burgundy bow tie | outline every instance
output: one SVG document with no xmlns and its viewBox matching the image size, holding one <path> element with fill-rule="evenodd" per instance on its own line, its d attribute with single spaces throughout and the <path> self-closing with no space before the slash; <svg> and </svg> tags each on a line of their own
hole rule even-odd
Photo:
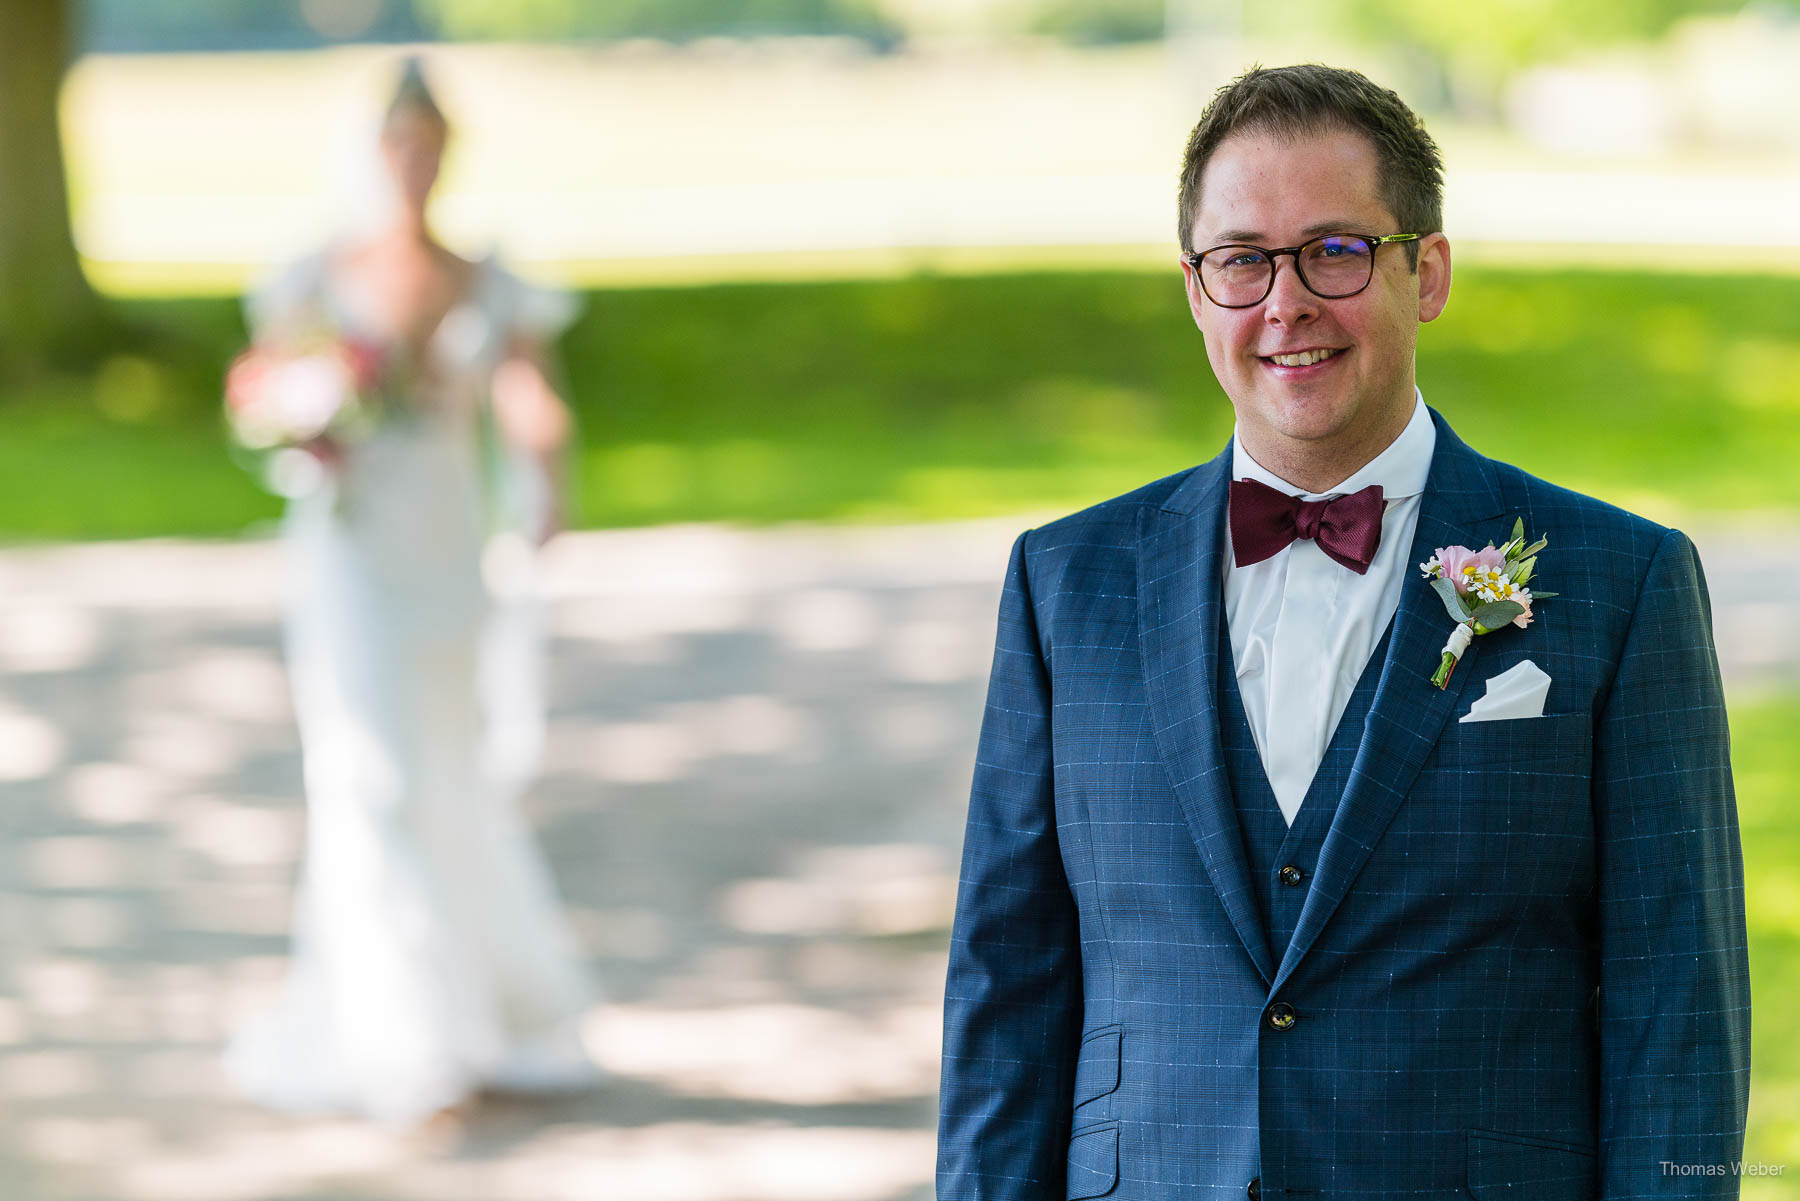
<svg viewBox="0 0 1800 1201">
<path fill-rule="evenodd" d="M 1378 548 L 1384 511 L 1383 488 L 1377 483 L 1355 493 L 1323 501 L 1304 501 L 1261 483 L 1247 479 L 1230 481 L 1228 509 L 1235 565 L 1242 567 L 1270 558 L 1298 538 L 1313 539 L 1326 556 L 1361 575 L 1366 573 Z"/>
</svg>

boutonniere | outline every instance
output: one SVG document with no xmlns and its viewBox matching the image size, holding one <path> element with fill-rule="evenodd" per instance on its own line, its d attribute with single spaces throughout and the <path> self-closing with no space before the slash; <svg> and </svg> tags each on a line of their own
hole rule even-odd
<svg viewBox="0 0 1800 1201">
<path fill-rule="evenodd" d="M 1496 549 L 1491 542 L 1479 551 L 1460 546 L 1441 547 L 1420 567 L 1457 625 L 1443 648 L 1441 660 L 1431 682 L 1442 689 L 1474 636 L 1489 633 L 1509 623 L 1524 628 L 1532 619 L 1532 602 L 1558 595 L 1551 592 L 1534 592 L 1526 586 L 1534 576 L 1537 555 L 1547 544 L 1547 537 L 1526 546 L 1523 518 L 1519 518 L 1508 543 Z"/>
</svg>

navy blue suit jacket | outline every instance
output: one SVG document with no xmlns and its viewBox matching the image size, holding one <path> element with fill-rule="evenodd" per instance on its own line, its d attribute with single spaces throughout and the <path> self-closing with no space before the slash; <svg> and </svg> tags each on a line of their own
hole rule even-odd
<svg viewBox="0 0 1800 1201">
<path fill-rule="evenodd" d="M 1556 1201 L 1735 1197 L 1748 1097 L 1750 1009 L 1741 852 L 1709 603 L 1695 548 L 1686 536 L 1475 453 L 1433 412 L 1438 438 L 1408 563 L 1422 563 L 1439 545 L 1505 543 L 1516 518 L 1550 540 L 1533 583 L 1561 595 L 1539 604 L 1533 624 L 1476 638 L 1443 691 L 1429 684 L 1451 623 L 1436 595 L 1410 566 L 1366 728 L 1289 946 L 1272 947 L 1255 903 L 1222 757 L 1215 695 L 1229 447 L 1211 462 L 1020 536 L 1008 567 L 966 833 L 946 992 L 937 1183 L 942 1201 L 1042 1201 L 1092 1197 L 1242 1201 L 1257 1176 L 1262 1197 Z M 1542 718 L 1459 724 L 1488 678 L 1528 657 L 1552 677 Z M 1279 1031 L 1264 1016 L 1274 1002 L 1290 1003 L 1299 1020 Z M 1665 1165 L 1718 1165 L 1708 1174 L 1678 1174 Z"/>
</svg>

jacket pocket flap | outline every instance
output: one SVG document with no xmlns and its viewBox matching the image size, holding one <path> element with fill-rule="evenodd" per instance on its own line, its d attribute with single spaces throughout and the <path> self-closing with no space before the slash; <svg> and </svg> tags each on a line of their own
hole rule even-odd
<svg viewBox="0 0 1800 1201">
<path fill-rule="evenodd" d="M 1447 725 L 1437 747 L 1437 764 L 1458 771 L 1478 765 L 1503 765 L 1516 774 L 1566 774 L 1585 769 L 1592 757 L 1594 717 L 1590 712 L 1577 711 L 1565 713 L 1546 713 L 1540 717 L 1468 723 L 1453 721 Z"/>
<path fill-rule="evenodd" d="M 1066 1198 L 1070 1201 L 1101 1196 L 1110 1191 L 1117 1183 L 1118 1169 L 1118 1127 L 1115 1123 L 1076 1131 L 1069 1144 Z"/>
<path fill-rule="evenodd" d="M 1468 1192 L 1479 1201 L 1497 1201 L 1504 1198 L 1520 1201 L 1591 1201 L 1597 1186 L 1597 1156 L 1592 1149 L 1573 1144 L 1532 1136 L 1469 1128 L 1467 1147 Z"/>
<path fill-rule="evenodd" d="M 1098 1029 L 1086 1034 L 1080 1047 L 1073 1088 L 1073 1106 L 1078 1107 L 1113 1092 L 1120 1084 L 1121 1042 L 1122 1027 L 1116 1025 Z"/>
</svg>

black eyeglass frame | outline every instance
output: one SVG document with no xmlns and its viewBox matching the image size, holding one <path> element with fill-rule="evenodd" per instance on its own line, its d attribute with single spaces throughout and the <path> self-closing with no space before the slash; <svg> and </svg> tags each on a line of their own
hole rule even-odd
<svg viewBox="0 0 1800 1201">
<path fill-rule="evenodd" d="M 1272 249 L 1245 243 L 1227 243 L 1184 255 L 1182 259 L 1194 269 L 1195 276 L 1208 300 L 1219 308 L 1232 309 L 1251 308 L 1264 302 L 1272 290 L 1276 275 L 1276 258 L 1283 254 L 1293 256 L 1296 275 L 1307 290 L 1322 299 L 1344 299 L 1358 294 L 1372 284 L 1375 254 L 1382 245 L 1415 241 L 1427 235 L 1420 233 L 1399 233 L 1381 236 L 1344 232 L 1318 236 L 1296 246 Z M 1335 294 L 1320 292 L 1307 279 L 1301 266 L 1300 251 L 1313 244 L 1331 238 L 1355 238 L 1370 244 L 1370 277 L 1358 288 L 1350 292 Z M 1216 251 L 1231 248 L 1251 249 L 1263 254 L 1269 261 L 1270 268 L 1265 292 L 1254 301 L 1238 304 L 1225 304 L 1216 300 L 1206 289 L 1204 274 L 1201 269 L 1202 259 Z"/>
</svg>

